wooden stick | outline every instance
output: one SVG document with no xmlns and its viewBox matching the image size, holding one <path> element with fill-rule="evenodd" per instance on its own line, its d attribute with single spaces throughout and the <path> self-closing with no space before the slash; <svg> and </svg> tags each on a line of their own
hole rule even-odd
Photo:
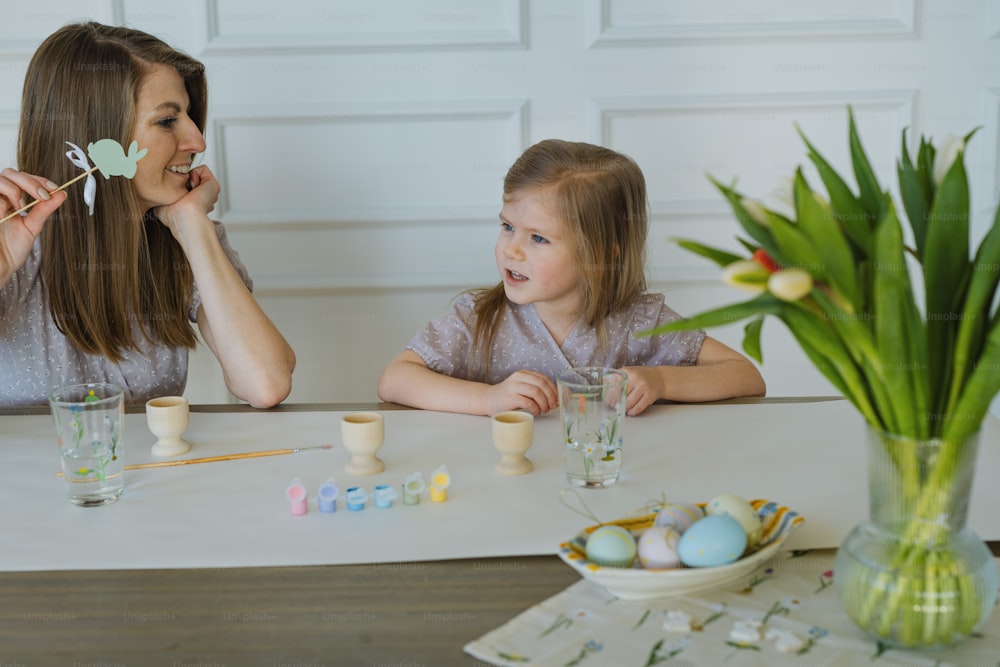
<svg viewBox="0 0 1000 667">
<path fill-rule="evenodd" d="M 325 450 L 332 449 L 332 444 L 318 446 L 269 450 L 198 458 L 125 465 L 124 470 L 167 467 L 223 461 L 271 456 L 292 454 L 304 451 L 324 449 Z M 56 476 L 63 476 L 63 472 L 58 472 Z"/>
<path fill-rule="evenodd" d="M 95 166 L 49 192 L 50 196 L 89 175 L 96 171 L 97 167 Z M 44 200 L 36 199 L 19 209 L 13 212 L 2 219 L 0 219 L 0 224 L 10 219 L 29 209 L 38 203 Z"/>
</svg>

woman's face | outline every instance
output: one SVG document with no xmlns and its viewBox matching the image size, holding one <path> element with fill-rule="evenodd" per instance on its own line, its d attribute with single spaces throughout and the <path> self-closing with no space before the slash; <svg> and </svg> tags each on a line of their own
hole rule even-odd
<svg viewBox="0 0 1000 667">
<path fill-rule="evenodd" d="M 136 125 L 133 132 L 133 139 L 138 142 L 139 149 L 147 149 L 147 155 L 138 161 L 133 185 L 145 210 L 174 203 L 188 192 L 188 173 L 195 155 L 204 151 L 206 147 L 204 139 L 195 122 L 188 115 L 190 101 L 182 79 L 175 69 L 167 65 L 153 64 L 140 86 L 136 108 Z"/>
</svg>

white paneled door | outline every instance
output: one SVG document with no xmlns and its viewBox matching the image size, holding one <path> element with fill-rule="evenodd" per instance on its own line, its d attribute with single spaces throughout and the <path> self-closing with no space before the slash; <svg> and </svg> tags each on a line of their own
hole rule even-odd
<svg viewBox="0 0 1000 667">
<path fill-rule="evenodd" d="M 192 0 L 165 5 L 150 0 L 45 1 L 7 13 L 0 28 L 0 146 L 11 165 L 24 67 L 38 42 L 62 23 L 83 18 L 126 24 L 154 33 L 205 62 L 210 76 L 210 112 L 205 161 L 218 174 L 224 190 L 216 211 L 255 278 L 257 298 L 294 345 L 300 361 L 291 400 L 304 402 L 374 400 L 377 374 L 425 321 L 443 312 L 455 293 L 498 280 L 492 258 L 503 174 L 529 144 L 549 136 L 604 144 L 635 157 L 648 178 L 652 219 L 648 266 L 652 282 L 685 314 L 742 297 L 719 285 L 714 267 L 668 243 L 668 237 L 688 237 L 735 248 L 736 225 L 706 174 L 766 200 L 806 157 L 797 125 L 838 169 L 847 170 L 847 105 L 853 105 L 864 143 L 886 188 L 892 189 L 901 130 L 942 138 L 982 127 L 969 149 L 976 231 L 982 233 L 1000 196 L 996 168 L 1000 137 L 1000 9 L 990 0 L 839 0 L 835 2 L 708 0 L 687 3 L 644 0 Z M 779 324 L 769 321 L 764 332 L 764 373 L 772 395 L 831 393 L 831 388 L 811 367 Z M 187 392 L 194 402 L 230 400 L 211 354 L 199 349 Z M 737 324 L 713 334 L 738 348 L 743 330 Z"/>
</svg>

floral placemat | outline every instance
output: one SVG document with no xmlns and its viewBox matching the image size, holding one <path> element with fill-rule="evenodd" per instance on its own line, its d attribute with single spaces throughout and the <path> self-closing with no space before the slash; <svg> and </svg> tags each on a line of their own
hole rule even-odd
<svg viewBox="0 0 1000 667">
<path fill-rule="evenodd" d="M 902 652 L 879 644 L 853 625 L 841 609 L 833 583 L 833 550 L 785 551 L 738 585 L 694 596 L 626 602 L 583 580 L 528 610 L 501 627 L 464 646 L 466 652 L 489 664 L 527 666 L 602 667 L 607 665 L 647 667 L 664 663 L 668 667 L 691 667 L 695 665 L 760 666 L 802 665 L 873 666 L 903 665 L 967 667 L 971 665 L 992 666 L 1000 664 L 1000 612 L 995 612 L 983 630 L 945 652 Z"/>
</svg>

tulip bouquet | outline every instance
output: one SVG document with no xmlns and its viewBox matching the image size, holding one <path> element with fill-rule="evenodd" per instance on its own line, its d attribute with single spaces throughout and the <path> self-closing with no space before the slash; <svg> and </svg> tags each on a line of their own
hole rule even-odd
<svg viewBox="0 0 1000 667">
<path fill-rule="evenodd" d="M 799 167 L 792 183 L 793 214 L 785 215 L 714 180 L 747 236 L 738 239 L 746 254 L 738 254 L 682 239 L 677 244 L 720 265 L 725 282 L 755 293 L 752 298 L 654 329 L 651 333 L 710 327 L 747 319 L 743 344 L 746 353 L 762 363 L 760 342 L 763 320 L 769 315 L 781 320 L 816 367 L 864 415 L 875 449 L 868 460 L 883 462 L 889 471 L 871 483 L 873 519 L 891 528 L 875 550 L 884 553 L 884 567 L 876 576 L 849 569 L 836 579 L 841 599 L 853 619 L 881 641 L 898 646 L 944 646 L 968 634 L 990 613 L 996 592 L 996 571 L 987 551 L 986 583 L 970 580 L 963 557 L 949 542 L 956 526 L 963 529 L 977 433 L 1000 386 L 1000 316 L 995 303 L 1000 270 L 1000 211 L 974 254 L 970 258 L 969 191 L 963 151 L 972 133 L 939 149 L 922 137 L 914 156 L 909 153 L 904 130 L 897 168 L 899 191 L 910 232 L 908 242 L 893 197 L 881 187 L 859 140 L 853 114 L 849 112 L 849 148 L 857 192 L 837 173 L 800 131 L 809 157 L 825 187 L 826 197 L 813 190 Z M 933 441 L 932 455 L 912 444 Z M 964 491 L 966 502 L 954 500 Z"/>
</svg>

